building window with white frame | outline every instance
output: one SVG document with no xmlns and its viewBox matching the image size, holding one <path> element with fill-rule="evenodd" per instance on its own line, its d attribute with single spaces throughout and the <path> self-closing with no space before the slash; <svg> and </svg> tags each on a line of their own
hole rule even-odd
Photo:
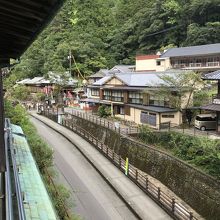
<svg viewBox="0 0 220 220">
<path fill-rule="evenodd" d="M 91 95 L 94 96 L 99 96 L 100 95 L 99 90 L 100 89 L 91 89 Z"/>
<path fill-rule="evenodd" d="M 129 92 L 129 103 L 132 104 L 143 104 L 143 94 L 140 92 Z"/>
</svg>

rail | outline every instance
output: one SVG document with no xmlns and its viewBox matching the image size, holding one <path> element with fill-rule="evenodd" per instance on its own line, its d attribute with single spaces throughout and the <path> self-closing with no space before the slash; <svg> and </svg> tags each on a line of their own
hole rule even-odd
<svg viewBox="0 0 220 220">
<path fill-rule="evenodd" d="M 178 202 L 174 198 L 169 196 L 153 183 L 149 179 L 147 175 L 132 165 L 130 163 L 129 166 L 127 176 L 136 184 L 148 195 L 156 202 L 173 217 L 176 219 L 187 220 L 197 220 L 197 219 L 192 212 L 188 211 L 188 209 Z M 61 122 L 62 125 L 67 128 L 78 134 L 92 144 L 107 158 L 116 166 L 123 172 L 125 172 L 126 166 L 126 162 L 121 156 L 117 154 L 110 148 L 102 142 L 85 130 L 78 126 L 70 119 L 63 118 Z M 47 117 L 57 122 L 56 117 L 49 114 L 43 114 Z"/>
<path fill-rule="evenodd" d="M 65 114 L 69 115 L 73 115 L 79 118 L 81 118 L 97 124 L 98 125 L 102 126 L 115 131 L 123 135 L 127 135 L 137 133 L 139 132 L 139 127 L 137 126 L 133 126 L 129 125 L 123 126 L 122 124 L 122 127 L 120 122 L 114 122 L 116 123 L 107 120 L 103 118 L 98 117 L 93 115 L 81 112 L 72 110 L 72 112 L 71 113 L 67 112 Z"/>
<path fill-rule="evenodd" d="M 10 125 L 8 120 L 6 118 L 5 123 L 5 131 L 4 135 L 5 147 L 6 167 L 5 178 L 5 199 L 6 205 L 5 203 L 6 213 L 6 219 L 8 220 L 12 220 L 13 218 L 13 211 L 12 198 L 12 194 L 11 175 L 10 171 L 9 156 L 8 151 L 9 153 L 9 145 L 10 147 L 9 138 L 9 131 L 8 129 Z"/>
<path fill-rule="evenodd" d="M 15 152 L 13 148 L 12 149 L 13 144 L 12 143 L 12 139 L 10 127 L 10 121 L 11 120 L 7 119 L 5 121 L 6 128 L 5 126 L 6 133 L 5 131 L 5 139 L 7 148 L 7 163 L 9 166 L 9 159 L 10 157 L 13 169 L 13 178 L 15 189 L 15 193 L 17 200 L 17 209 L 19 220 L 24 220 L 26 219 L 24 211 L 24 208 L 22 194 L 21 189 L 18 172 L 18 168 L 17 168 L 15 156 L 14 157 Z M 13 211 L 12 198 L 12 194 L 10 189 L 8 193 L 9 193 L 7 205 L 7 209 L 9 210 L 8 219 L 13 219 L 13 214 L 12 209 Z M 8 187 L 12 188 L 10 178 L 12 178 L 12 173 L 11 175 L 8 173 L 7 176 L 8 174 L 7 187 Z M 10 172 L 10 167 L 8 167 L 7 172 L 9 172 Z M 8 153 L 8 152 L 10 152 L 10 156 Z"/>
</svg>

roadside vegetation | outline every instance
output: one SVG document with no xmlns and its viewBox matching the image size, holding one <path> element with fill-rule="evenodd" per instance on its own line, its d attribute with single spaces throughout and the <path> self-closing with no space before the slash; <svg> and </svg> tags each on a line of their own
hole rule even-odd
<svg viewBox="0 0 220 220">
<path fill-rule="evenodd" d="M 53 150 L 41 139 L 37 133 L 36 129 L 30 121 L 27 113 L 23 107 L 19 104 L 13 103 L 9 101 L 5 101 L 5 117 L 9 117 L 12 123 L 21 126 L 25 134 L 33 155 L 37 164 L 43 179 L 46 187 L 49 193 L 55 208 L 60 219 L 66 219 L 74 220 L 79 219 L 68 212 L 71 204 L 69 200 L 70 194 L 68 190 L 62 185 L 55 184 L 56 172 L 53 167 Z"/>
<path fill-rule="evenodd" d="M 138 137 L 142 142 L 159 147 L 165 150 L 171 152 L 175 156 L 199 168 L 209 174 L 220 179 L 220 140 L 212 140 L 205 137 L 194 137 L 184 134 L 173 132 L 162 132 L 154 131 L 147 126 L 143 126 L 140 133 Z"/>
</svg>

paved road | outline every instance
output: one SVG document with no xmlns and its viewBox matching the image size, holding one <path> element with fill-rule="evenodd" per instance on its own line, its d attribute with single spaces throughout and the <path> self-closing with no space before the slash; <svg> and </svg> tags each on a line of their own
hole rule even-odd
<svg viewBox="0 0 220 220">
<path fill-rule="evenodd" d="M 75 206 L 74 211 L 84 219 L 95 220 L 104 220 L 111 219 L 118 220 L 122 219 L 131 220 L 136 219 L 136 218 L 123 202 L 85 158 L 81 154 L 72 144 L 59 134 L 37 120 L 33 118 L 31 118 L 39 133 L 54 150 L 55 164 L 58 169 L 60 173 L 60 179 L 70 188 L 75 201 L 74 202 Z"/>
</svg>

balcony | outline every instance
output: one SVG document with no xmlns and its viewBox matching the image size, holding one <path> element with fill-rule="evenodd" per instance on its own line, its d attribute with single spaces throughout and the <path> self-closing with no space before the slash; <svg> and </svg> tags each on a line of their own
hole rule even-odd
<svg viewBox="0 0 220 220">
<path fill-rule="evenodd" d="M 176 69 L 211 69 L 220 68 L 220 62 L 216 61 L 217 62 L 212 62 L 196 63 L 190 62 L 189 64 L 189 62 L 178 64 L 172 64 L 172 67 Z"/>
</svg>

